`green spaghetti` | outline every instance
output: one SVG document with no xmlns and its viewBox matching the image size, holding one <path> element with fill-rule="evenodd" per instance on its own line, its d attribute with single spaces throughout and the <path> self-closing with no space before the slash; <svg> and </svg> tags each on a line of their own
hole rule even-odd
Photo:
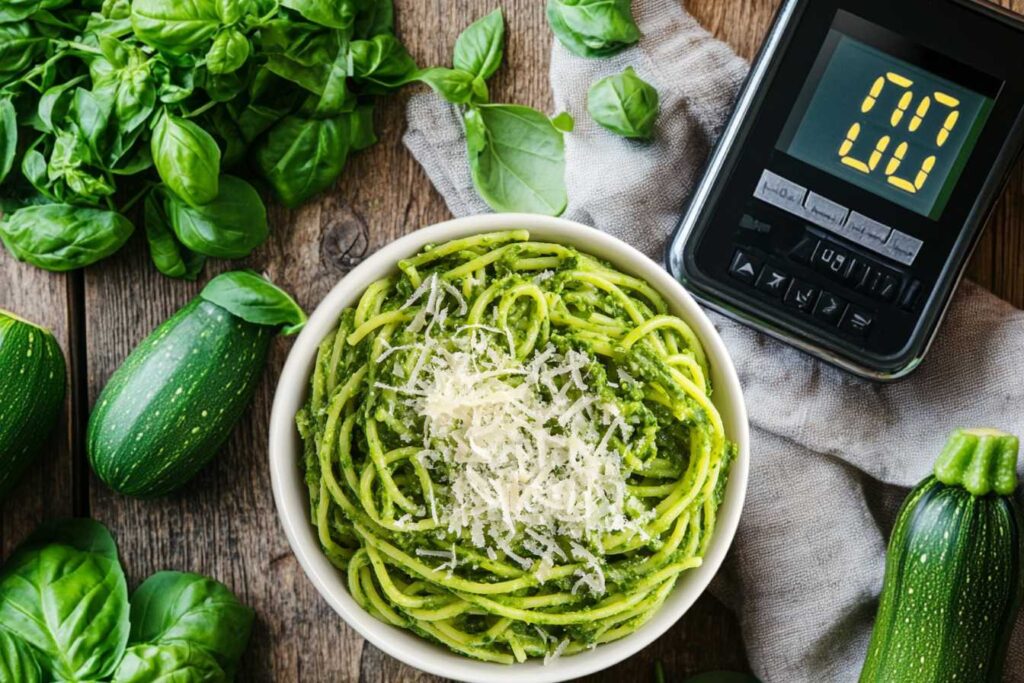
<svg viewBox="0 0 1024 683">
<path fill-rule="evenodd" d="M 699 566 L 710 541 L 734 451 L 711 399 L 708 362 L 697 337 L 648 284 L 564 245 L 531 241 L 525 230 L 477 235 L 433 246 L 399 264 L 399 272 L 368 287 L 355 308 L 343 310 L 337 328 L 320 344 L 307 404 L 298 415 L 313 522 L 325 554 L 347 577 L 352 598 L 376 617 L 481 660 L 504 663 L 569 654 L 631 634 L 655 614 L 683 572 Z"/>
</svg>

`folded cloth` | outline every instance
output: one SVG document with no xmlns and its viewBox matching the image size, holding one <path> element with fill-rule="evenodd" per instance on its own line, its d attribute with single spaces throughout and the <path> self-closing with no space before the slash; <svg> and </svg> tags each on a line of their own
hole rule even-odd
<svg viewBox="0 0 1024 683">
<path fill-rule="evenodd" d="M 735 361 L 744 389 L 752 426 L 752 462 L 747 502 L 733 548 L 712 590 L 737 612 L 753 669 L 765 682 L 810 683 L 856 681 L 863 661 L 883 579 L 886 541 L 895 513 L 908 488 L 927 475 L 949 432 L 959 426 L 992 426 L 1024 435 L 1024 381 L 1020 380 L 1024 347 L 1024 314 L 969 282 L 961 287 L 939 338 L 923 366 L 907 380 L 885 386 L 861 380 L 722 317 L 712 317 Z M 576 129 L 566 137 L 568 217 L 625 239 L 657 260 L 725 120 L 748 65 L 696 23 L 675 0 L 640 0 L 632 4 L 643 37 L 639 44 L 607 59 L 576 58 L 555 41 L 550 73 L 556 111 L 569 111 L 576 119 Z M 410 98 L 405 142 L 457 216 L 488 211 L 472 187 L 459 112 L 439 98 L 426 92 Z M 621 71 L 628 65 L 660 91 L 661 107 L 655 139 L 648 143 L 625 140 L 600 128 L 586 113 L 586 91 L 596 79 Z M 1006 681 L 1024 683 L 1024 618 L 1018 618 L 1006 668 Z"/>
</svg>

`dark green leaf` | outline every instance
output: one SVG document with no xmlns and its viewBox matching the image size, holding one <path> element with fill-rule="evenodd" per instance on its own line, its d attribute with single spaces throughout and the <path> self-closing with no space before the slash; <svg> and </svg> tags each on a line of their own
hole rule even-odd
<svg viewBox="0 0 1024 683">
<path fill-rule="evenodd" d="M 478 193 L 495 211 L 506 212 L 518 211 L 551 215 L 561 215 L 567 203 L 564 175 L 565 166 L 563 133 L 542 113 L 525 106 L 513 105 L 482 105 L 467 112 L 465 119 L 472 177 Z"/>
<path fill-rule="evenodd" d="M 133 0 L 131 10 L 131 23 L 136 37 L 147 45 L 172 54 L 183 54 L 197 50 L 213 38 L 221 24 L 215 0 Z"/>
<path fill-rule="evenodd" d="M 1 184 L 13 167 L 17 151 L 18 134 L 17 125 L 17 115 L 10 97 L 0 99 L 0 182 Z"/>
<path fill-rule="evenodd" d="M 129 634 L 127 586 L 120 564 L 103 554 L 82 551 L 67 545 L 53 544 L 41 547 L 32 546 L 20 549 L 8 562 L 0 575 L 0 622 L 5 630 L 16 635 L 34 647 L 41 666 L 53 678 L 70 681 L 93 681 L 109 676 L 122 656 Z"/>
<path fill-rule="evenodd" d="M 376 143 L 378 139 L 375 133 L 373 117 L 373 105 L 367 104 L 358 106 L 350 115 L 349 128 L 350 147 L 351 151 L 358 151 L 369 147 Z"/>
<path fill-rule="evenodd" d="M 215 39 L 206 57 L 207 69 L 214 74 L 224 74 L 234 72 L 244 64 L 250 55 L 251 48 L 247 37 L 236 29 L 229 29 L 218 34 Z"/>
<path fill-rule="evenodd" d="M 548 0 L 546 15 L 556 37 L 570 52 L 583 57 L 598 57 L 613 54 L 639 41 L 640 32 L 632 16 L 630 0 Z"/>
<path fill-rule="evenodd" d="M 40 667 L 30 647 L 20 638 L 0 629 L 0 681 L 15 683 L 39 683 L 42 679 Z"/>
<path fill-rule="evenodd" d="M 36 549 L 55 544 L 70 546 L 77 550 L 101 555 L 114 562 L 118 562 L 118 549 L 114 539 L 107 528 L 94 520 L 86 518 L 66 518 L 43 522 L 22 545 L 21 549 Z"/>
<path fill-rule="evenodd" d="M 123 216 L 114 212 L 62 204 L 49 204 L 22 208 L 0 222 L 0 239 L 16 258 L 46 270 L 65 271 L 87 266 L 117 251 L 133 232 L 133 225 Z"/>
<path fill-rule="evenodd" d="M 152 575 L 138 588 L 131 598 L 131 643 L 165 644 L 185 641 L 200 647 L 213 656 L 226 672 L 233 672 L 247 644 L 254 616 L 253 611 L 241 603 L 227 587 L 212 579 L 196 574 L 166 571 Z M 202 292 L 203 298 L 250 322 L 266 325 L 293 325 L 305 319 L 305 315 L 289 296 L 259 276 L 242 271 L 224 273 L 213 279 Z"/>
<path fill-rule="evenodd" d="M 45 52 L 47 39 L 35 27 L 30 21 L 0 24 L 0 78 L 5 74 L 17 73 L 30 67 L 37 58 Z"/>
<path fill-rule="evenodd" d="M 589 90 L 587 101 L 588 112 L 597 123 L 608 130 L 628 138 L 648 139 L 653 135 L 655 122 L 659 111 L 659 97 L 655 88 L 640 78 L 630 66 L 620 74 L 609 76 L 594 83 Z"/>
<path fill-rule="evenodd" d="M 220 193 L 212 202 L 198 207 L 190 206 L 170 192 L 166 195 L 165 207 L 171 226 L 181 243 L 195 253 L 218 258 L 235 259 L 245 257 L 266 240 L 268 229 L 265 207 L 258 193 L 249 183 L 233 176 L 224 175 L 219 179 Z"/>
<path fill-rule="evenodd" d="M 347 116 L 323 120 L 289 116 L 275 125 L 257 149 L 257 162 L 261 171 L 283 202 L 290 207 L 295 207 L 332 185 L 341 173 L 347 159 L 350 139 Z"/>
<path fill-rule="evenodd" d="M 66 114 L 70 105 L 69 91 L 74 88 L 88 76 L 84 74 L 49 88 L 41 96 L 37 107 L 38 117 L 45 132 L 53 133 L 55 129 L 53 118 L 63 118 Z"/>
<path fill-rule="evenodd" d="M 335 29 L 348 30 L 352 28 L 356 13 L 355 3 L 351 0 L 281 0 L 281 5 L 298 12 L 305 18 L 311 22 Z"/>
<path fill-rule="evenodd" d="M 71 117 L 81 135 L 93 151 L 97 151 L 102 137 L 110 121 L 113 105 L 112 101 L 80 87 L 75 89 L 73 96 L 71 110 Z"/>
<path fill-rule="evenodd" d="M 219 192 L 220 158 L 220 149 L 211 135 L 190 120 L 180 118 L 170 114 L 163 114 L 152 132 L 151 145 L 153 161 L 162 180 L 175 194 L 188 204 L 195 206 L 206 204 L 217 198 Z"/>
<path fill-rule="evenodd" d="M 453 66 L 457 69 L 471 73 L 486 80 L 500 67 L 503 56 L 504 40 L 504 19 L 500 9 L 496 9 L 469 26 L 458 36 L 454 50 Z"/>
<path fill-rule="evenodd" d="M 158 645 L 142 644 L 128 648 L 113 678 L 111 683 L 222 683 L 228 681 L 228 677 L 213 657 L 202 649 L 188 642 L 173 642 Z"/>
<path fill-rule="evenodd" d="M 158 270 L 169 277 L 194 281 L 205 264 L 205 257 L 194 253 L 183 247 L 178 241 L 172 230 L 164 209 L 163 200 L 159 190 L 153 190 L 147 195 L 144 205 L 144 223 L 151 257 Z"/>
<path fill-rule="evenodd" d="M 394 12 L 392 0 L 359 0 L 353 35 L 357 38 L 369 38 L 381 34 L 394 32 Z"/>
<path fill-rule="evenodd" d="M 416 65 L 404 46 L 397 38 L 389 34 L 380 34 L 369 40 L 361 40 L 353 41 L 350 46 L 353 74 L 353 78 L 358 82 L 369 83 L 379 86 L 384 91 L 396 88 L 408 82 L 414 75 L 417 69 Z"/>
<path fill-rule="evenodd" d="M 441 67 L 435 67 L 422 70 L 415 74 L 415 79 L 427 84 L 438 94 L 448 101 L 454 104 L 466 104 L 474 100 L 474 83 L 475 77 L 472 73 L 460 70 Z"/>
</svg>

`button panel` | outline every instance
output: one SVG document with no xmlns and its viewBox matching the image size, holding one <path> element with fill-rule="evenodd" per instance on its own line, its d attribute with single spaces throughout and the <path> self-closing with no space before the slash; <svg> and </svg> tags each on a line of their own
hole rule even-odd
<svg viewBox="0 0 1024 683">
<path fill-rule="evenodd" d="M 802 218 L 822 228 L 906 266 L 912 265 L 923 246 L 923 241 L 845 207 L 767 169 L 762 174 L 754 193 L 755 197 L 787 212 Z"/>
</svg>

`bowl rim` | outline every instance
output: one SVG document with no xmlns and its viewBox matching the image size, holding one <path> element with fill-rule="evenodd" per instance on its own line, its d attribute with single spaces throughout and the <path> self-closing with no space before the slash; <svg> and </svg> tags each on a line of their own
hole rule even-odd
<svg viewBox="0 0 1024 683">
<path fill-rule="evenodd" d="M 733 540 L 745 499 L 749 469 L 749 424 L 741 386 L 730 355 L 708 316 L 691 296 L 663 267 L 626 243 L 600 230 L 566 219 L 529 214 L 484 214 L 453 219 L 418 229 L 383 246 L 338 281 L 317 306 L 289 352 L 275 388 L 270 421 L 268 454 L 275 508 L 292 550 L 313 586 L 343 620 L 370 643 L 404 663 L 428 673 L 469 682 L 510 683 L 527 679 L 535 683 L 550 683 L 591 674 L 621 662 L 656 640 L 687 612 L 717 572 Z M 524 228 L 544 239 L 572 246 L 610 261 L 615 267 L 643 279 L 668 300 L 671 310 L 691 325 L 703 345 L 711 367 L 715 391 L 712 400 L 723 414 L 729 439 L 738 446 L 713 536 L 701 567 L 686 572 L 656 614 L 637 631 L 621 639 L 544 665 L 535 659 L 509 665 L 476 661 L 405 630 L 383 623 L 359 606 L 347 591 L 347 580 L 323 553 L 308 514 L 308 493 L 298 464 L 300 452 L 294 417 L 307 398 L 309 376 L 320 341 L 334 326 L 342 309 L 353 304 L 371 282 L 395 270 L 397 262 L 418 252 L 423 246 L 486 232 Z"/>
</svg>

